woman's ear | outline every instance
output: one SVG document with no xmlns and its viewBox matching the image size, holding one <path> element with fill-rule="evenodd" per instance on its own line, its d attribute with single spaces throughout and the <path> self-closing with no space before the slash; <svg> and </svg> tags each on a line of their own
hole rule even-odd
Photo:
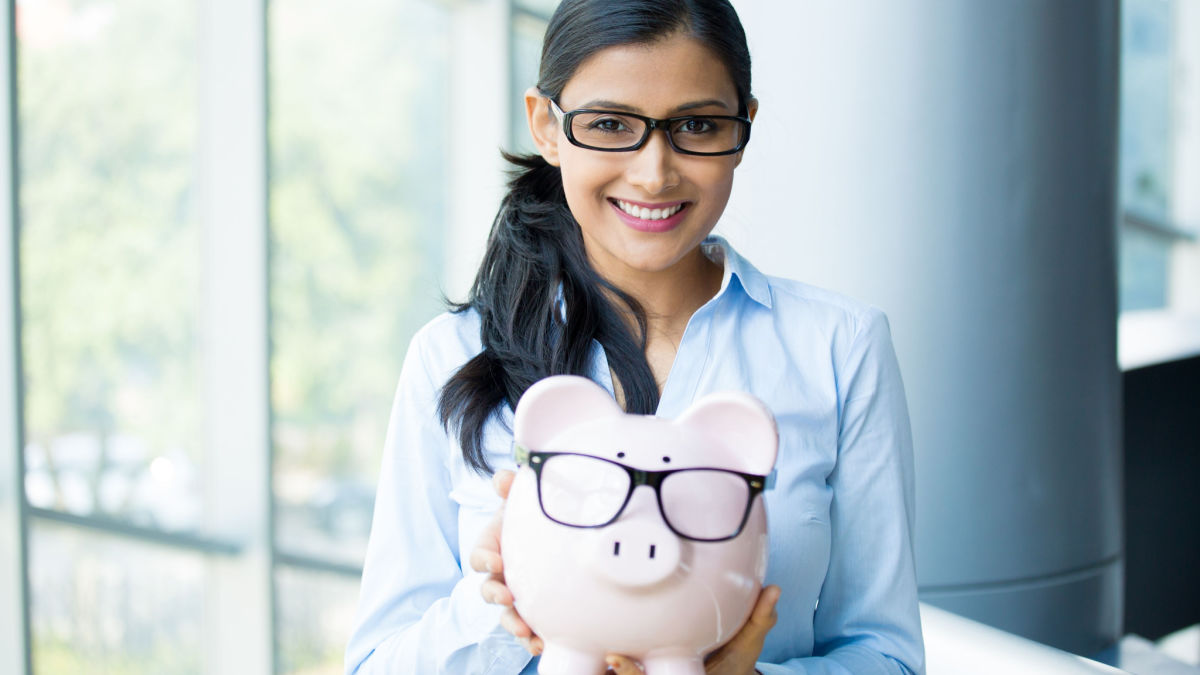
<svg viewBox="0 0 1200 675">
<path fill-rule="evenodd" d="M 525 105 L 529 129 L 534 143 L 542 157 L 551 165 L 559 166 L 558 151 L 559 127 L 558 118 L 551 112 L 549 99 L 540 92 L 536 86 L 525 90 Z"/>
<path fill-rule="evenodd" d="M 759 103 L 757 99 L 751 96 L 747 101 L 746 104 L 747 117 L 752 121 L 754 120 L 758 109 Z M 737 153 L 736 157 L 735 168 L 740 164 L 744 155 L 744 148 L 742 152 Z"/>
<path fill-rule="evenodd" d="M 753 121 L 756 115 L 759 105 L 758 99 L 750 97 L 746 103 L 747 115 L 750 120 Z"/>
</svg>

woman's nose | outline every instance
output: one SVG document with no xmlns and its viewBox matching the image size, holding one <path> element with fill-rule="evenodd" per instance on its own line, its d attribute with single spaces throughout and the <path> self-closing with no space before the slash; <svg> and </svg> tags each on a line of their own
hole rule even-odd
<svg viewBox="0 0 1200 675">
<path fill-rule="evenodd" d="M 661 193 L 679 185 L 679 177 L 676 166 L 677 154 L 670 146 L 665 131 L 657 129 L 652 132 L 644 145 L 639 149 L 631 153 L 630 163 L 627 172 L 627 179 L 630 184 L 640 188 L 650 195 Z"/>
</svg>

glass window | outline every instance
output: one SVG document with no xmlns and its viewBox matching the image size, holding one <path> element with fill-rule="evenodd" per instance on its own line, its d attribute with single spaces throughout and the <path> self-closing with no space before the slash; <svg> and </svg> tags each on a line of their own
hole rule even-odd
<svg viewBox="0 0 1200 675">
<path fill-rule="evenodd" d="M 340 675 L 343 671 L 343 659 L 354 617 L 358 595 L 358 579 L 339 575 L 280 567 L 276 573 L 276 584 L 279 609 L 278 642 L 278 672 L 288 675 Z"/>
<path fill-rule="evenodd" d="M 278 0 L 269 7 L 270 91 L 271 382 L 277 544 L 288 551 L 359 565 L 364 553 L 390 405 L 406 346 L 414 331 L 442 308 L 440 273 L 446 227 L 448 131 L 446 127 L 449 15 L 444 2 L 370 0 L 335 4 L 320 0 Z"/>
<path fill-rule="evenodd" d="M 152 545 L 134 544 L 112 537 L 92 534 L 79 528 L 35 520 L 30 532 L 28 569 L 31 598 L 32 663 L 36 674 L 83 673 L 118 673 L 125 675 L 189 674 L 202 672 L 205 642 L 203 638 L 205 567 L 202 557 Z"/>
<path fill-rule="evenodd" d="M 516 7 L 540 14 L 547 18 L 551 15 L 560 3 L 560 0 L 516 0 L 514 4 Z"/>
<path fill-rule="evenodd" d="M 1170 146 L 1172 59 L 1173 32 L 1171 3 L 1160 0 L 1130 0 L 1124 4 L 1122 27 L 1123 48 L 1121 100 L 1122 126 L 1121 140 L 1120 192 L 1124 208 L 1165 219 L 1169 214 L 1171 185 Z"/>
<path fill-rule="evenodd" d="M 197 325 L 200 258 L 194 199 L 194 170 L 197 124 L 195 3 L 148 0 L 45 2 L 19 0 L 17 33 L 20 143 L 20 269 L 28 499 L 35 506 L 81 514 L 100 514 L 170 529 L 193 529 L 200 524 L 202 453 L 199 421 Z"/>
<path fill-rule="evenodd" d="M 539 17 L 524 13 L 517 13 L 513 15 L 512 28 L 512 97 L 513 103 L 511 119 L 512 123 L 510 143 L 509 147 L 521 153 L 534 153 L 535 149 L 529 133 L 524 102 L 524 95 L 526 90 L 537 83 L 543 37 L 546 29 L 546 22 Z"/>
<path fill-rule="evenodd" d="M 1200 224 L 1195 202 L 1185 186 L 1193 184 L 1200 144 L 1196 141 L 1200 119 L 1195 73 L 1200 66 L 1200 56 L 1185 38 L 1191 31 L 1200 32 L 1200 14 L 1192 5 L 1171 0 L 1129 0 L 1122 4 L 1122 57 L 1121 70 L 1119 191 L 1121 208 L 1119 281 L 1121 310 L 1176 309 L 1200 310 L 1200 291 L 1185 286 L 1200 273 L 1200 257 L 1195 242 Z"/>
<path fill-rule="evenodd" d="M 1120 243 L 1120 306 L 1123 311 L 1164 307 L 1167 301 L 1168 256 L 1174 238 L 1137 224 L 1149 221 L 1165 223 L 1169 220 L 1171 182 L 1170 137 L 1172 47 L 1171 4 L 1160 0 L 1131 0 L 1123 5 L 1122 32 L 1120 167 L 1119 188 L 1122 210 L 1141 220 L 1122 223 Z"/>
</svg>

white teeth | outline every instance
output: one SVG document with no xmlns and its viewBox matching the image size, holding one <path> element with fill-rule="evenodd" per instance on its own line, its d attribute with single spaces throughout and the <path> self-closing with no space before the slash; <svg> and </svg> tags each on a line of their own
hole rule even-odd
<svg viewBox="0 0 1200 675">
<path fill-rule="evenodd" d="M 644 220 L 661 220 L 672 216 L 682 209 L 683 204 L 679 204 L 665 208 L 651 209 L 642 207 L 629 203 L 620 200 L 616 200 L 619 207 L 628 214 Z"/>
</svg>

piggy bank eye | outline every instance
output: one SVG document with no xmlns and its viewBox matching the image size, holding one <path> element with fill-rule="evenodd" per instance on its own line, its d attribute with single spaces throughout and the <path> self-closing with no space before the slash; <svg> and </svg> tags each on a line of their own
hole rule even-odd
<svg viewBox="0 0 1200 675">
<path fill-rule="evenodd" d="M 664 456 L 663 455 L 662 460 L 664 463 L 669 463 L 671 460 L 669 456 Z"/>
<path fill-rule="evenodd" d="M 618 452 L 616 456 L 619 458 L 624 458 L 626 453 L 624 452 Z"/>
</svg>

